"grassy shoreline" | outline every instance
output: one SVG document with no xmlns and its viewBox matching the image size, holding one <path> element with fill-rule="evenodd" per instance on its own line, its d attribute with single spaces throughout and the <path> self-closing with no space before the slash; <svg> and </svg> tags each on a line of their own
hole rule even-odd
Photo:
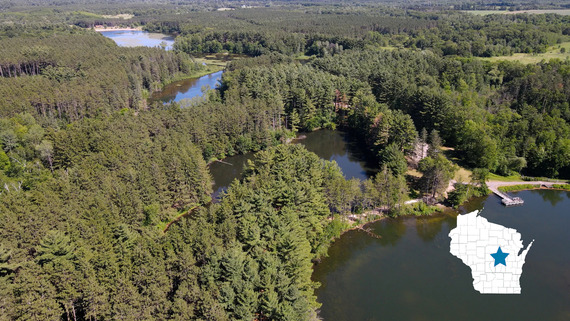
<svg viewBox="0 0 570 321">
<path fill-rule="evenodd" d="M 501 192 L 511 192 L 527 190 L 545 189 L 546 190 L 557 190 L 570 191 L 570 184 L 553 184 L 552 187 L 543 187 L 542 185 L 538 184 L 518 184 L 520 185 L 502 186 L 498 187 L 497 189 Z"/>
<path fill-rule="evenodd" d="M 184 74 L 181 73 L 176 75 L 171 79 L 167 81 L 162 83 L 161 89 L 157 90 L 156 92 L 162 91 L 165 87 L 175 82 L 176 82 L 188 79 L 199 78 L 213 73 L 218 72 L 224 69 L 223 67 L 215 65 L 207 65 L 206 69 L 190 73 Z"/>
<path fill-rule="evenodd" d="M 225 68 L 217 65 L 207 65 L 205 69 L 185 74 L 182 74 L 176 75 L 168 82 L 164 84 L 167 85 L 173 82 L 194 78 L 199 78 L 216 72 L 220 71 L 224 69 Z"/>
</svg>

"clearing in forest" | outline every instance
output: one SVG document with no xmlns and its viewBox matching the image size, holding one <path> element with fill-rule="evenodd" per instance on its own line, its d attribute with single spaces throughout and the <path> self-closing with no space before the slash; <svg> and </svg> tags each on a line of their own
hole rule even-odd
<svg viewBox="0 0 570 321">
<path fill-rule="evenodd" d="M 544 53 L 535 54 L 525 53 L 516 53 L 511 56 L 500 56 L 485 58 L 480 58 L 489 61 L 518 61 L 524 64 L 532 64 L 540 62 L 543 60 L 550 60 L 556 58 L 564 60 L 570 57 L 570 42 L 563 42 L 563 43 L 552 46 Z"/>
</svg>

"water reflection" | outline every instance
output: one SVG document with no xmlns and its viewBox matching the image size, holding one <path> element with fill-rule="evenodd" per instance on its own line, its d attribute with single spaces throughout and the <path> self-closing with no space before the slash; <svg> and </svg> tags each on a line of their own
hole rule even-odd
<svg viewBox="0 0 570 321">
<path fill-rule="evenodd" d="M 443 223 L 450 220 L 450 216 L 443 214 L 442 215 L 438 215 L 431 217 L 421 217 L 416 219 L 416 224 L 415 224 L 417 235 L 425 242 L 430 242 L 434 240 L 436 236 L 440 233 L 442 229 Z"/>
<path fill-rule="evenodd" d="M 306 138 L 298 140 L 295 143 L 303 144 L 309 151 L 313 152 L 325 160 L 336 161 L 339 166 L 342 170 L 344 175 L 347 179 L 354 178 L 364 180 L 374 175 L 377 171 L 371 164 L 367 164 L 365 153 L 366 147 L 363 142 L 359 141 L 347 133 L 339 131 L 327 130 L 319 130 L 317 131 L 304 134 Z"/>
<path fill-rule="evenodd" d="M 397 244 L 400 239 L 406 234 L 408 219 L 399 217 L 401 218 L 389 218 L 383 219 L 367 226 L 367 228 L 371 228 L 374 233 L 380 236 L 379 243 L 384 246 L 389 245 L 393 246 Z"/>
<path fill-rule="evenodd" d="M 367 236 L 364 232 L 356 230 L 352 230 L 344 233 L 342 237 L 334 242 L 340 246 L 332 247 L 328 251 L 329 256 L 333 256 L 339 259 L 327 263 L 326 265 L 318 264 L 322 271 L 331 272 L 335 270 L 349 261 L 353 261 L 357 257 L 362 256 L 361 252 L 370 247 L 374 243 L 380 242 L 380 239 L 378 239 Z M 366 238 L 362 236 L 366 235 Z M 322 282 L 325 280 L 319 280 Z"/>
<path fill-rule="evenodd" d="M 150 99 L 152 101 L 160 101 L 164 103 L 177 102 L 181 101 L 183 99 L 191 99 L 198 96 L 202 96 L 203 90 L 207 88 L 212 89 L 217 87 L 221 78 L 223 71 L 220 71 L 197 78 L 192 78 L 174 82 L 164 87 L 161 91 L 153 93 Z"/>
<path fill-rule="evenodd" d="M 538 190 L 537 193 L 541 196 L 544 201 L 550 203 L 553 207 L 555 206 L 562 201 L 570 196 L 570 192 L 552 193 L 547 190 Z"/>
<path fill-rule="evenodd" d="M 212 198 L 215 200 L 221 195 L 221 193 L 227 189 L 234 179 L 241 179 L 243 171 L 246 165 L 248 160 L 253 159 L 255 153 L 249 153 L 242 155 L 237 155 L 225 158 L 222 162 L 214 162 L 209 165 L 210 172 L 214 181 L 213 192 Z"/>
</svg>

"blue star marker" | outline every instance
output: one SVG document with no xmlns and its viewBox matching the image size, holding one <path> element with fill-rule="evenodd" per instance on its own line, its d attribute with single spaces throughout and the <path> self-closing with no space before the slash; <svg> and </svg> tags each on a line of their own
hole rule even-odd
<svg viewBox="0 0 570 321">
<path fill-rule="evenodd" d="M 505 258 L 510 254 L 502 252 L 501 248 L 499 247 L 496 253 L 490 254 L 495 260 L 494 265 L 495 266 L 499 265 L 497 264 L 502 264 L 506 267 L 506 263 Z"/>
</svg>

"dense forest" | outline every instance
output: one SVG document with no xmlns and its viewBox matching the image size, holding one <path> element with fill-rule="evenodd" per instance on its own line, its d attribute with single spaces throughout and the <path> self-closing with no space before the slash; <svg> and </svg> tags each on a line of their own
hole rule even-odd
<svg viewBox="0 0 570 321">
<path fill-rule="evenodd" d="M 475 59 L 449 58 L 414 51 L 351 50 L 331 57 L 316 59 L 304 66 L 297 63 L 275 63 L 264 66 L 261 62 L 230 71 L 224 74 L 221 94 L 227 102 L 252 100 L 265 101 L 267 105 L 282 107 L 268 113 L 267 117 L 284 112 L 290 128 L 309 130 L 317 128 L 333 128 L 339 125 L 356 131 L 365 138 L 373 152 L 380 157 L 386 147 L 393 143 L 402 152 L 410 152 L 420 130 L 438 131 L 446 144 L 455 147 L 460 158 L 472 168 L 484 168 L 505 175 L 523 170 L 531 176 L 568 176 L 570 163 L 568 94 L 570 84 L 569 63 L 560 61 L 526 66 L 510 63 L 488 63 Z"/>
<path fill-rule="evenodd" d="M 486 57 L 508 55 L 518 52 L 529 53 L 543 53 L 548 47 L 568 40 L 570 18 L 553 14 L 537 16 L 533 15 L 503 15 L 481 16 L 453 12 L 437 15 L 421 12 L 410 12 L 398 10 L 350 13 L 334 10 L 327 12 L 307 10 L 284 12 L 277 9 L 256 9 L 245 11 L 211 13 L 209 18 L 214 22 L 205 21 L 204 15 L 189 16 L 187 21 L 180 21 L 178 16 L 172 20 L 145 23 L 145 29 L 155 31 L 180 34 L 177 45 L 179 50 L 187 53 L 228 51 L 234 53 L 243 53 L 251 55 L 259 55 L 270 52 L 277 52 L 285 54 L 332 55 L 345 49 L 362 49 L 368 46 L 389 46 L 423 50 L 427 49 L 442 55 L 449 55 Z"/>
<path fill-rule="evenodd" d="M 430 213 L 434 210 L 423 203 L 411 207 L 403 204 L 411 197 L 441 202 L 458 165 L 472 170 L 473 190 L 458 183 L 456 191 L 448 194 L 448 204 L 459 205 L 469 196 L 487 194 L 485 179 L 488 173 L 570 178 L 570 60 L 555 59 L 534 64 L 481 59 L 518 53 L 536 54 L 570 40 L 569 16 L 516 14 L 480 16 L 418 4 L 385 7 L 377 4 L 285 3 L 241 9 L 232 0 L 215 5 L 194 1 L 158 6 L 140 2 L 83 5 L 83 1 L 51 2 L 39 7 L 17 0 L 0 8 L 0 320 L 317 320 L 319 304 L 313 291 L 320 285 L 311 280 L 312 264 L 327 254 L 328 245 L 348 227 L 345 217 L 375 209 L 391 216 Z M 346 179 L 336 163 L 323 160 L 300 145 L 287 144 L 297 133 L 322 129 L 343 129 L 354 135 L 379 172 L 366 180 Z M 191 56 L 222 52 L 248 55 L 227 65 L 219 88 L 206 92 L 203 99 L 165 105 L 146 99 L 168 82 L 205 71 Z M 177 35 L 174 49 L 120 47 L 91 29 L 95 25 L 136 27 Z M 212 178 L 207 164 L 219 158 L 256 151 L 241 180 L 235 180 L 219 200 L 212 200 Z M 407 174 L 410 167 L 418 171 L 419 179 Z M 223 5 L 235 10 L 215 11 Z"/>
<path fill-rule="evenodd" d="M 146 98 L 150 92 L 157 90 L 178 74 L 186 74 L 205 68 L 200 64 L 196 63 L 187 55 L 148 48 L 124 49 L 116 46 L 113 41 L 105 38 L 94 32 L 80 30 L 76 28 L 55 27 L 48 32 L 43 28 L 35 28 L 31 30 L 21 29 L 16 37 L 10 37 L 7 30 L 0 34 L 3 45 L 0 49 L 0 94 L 5 98 L 0 101 L 0 108 L 4 116 L 14 115 L 19 112 L 28 112 L 41 114 L 43 119 L 52 121 L 63 120 L 73 121 L 84 117 L 126 108 L 137 110 L 146 108 Z M 34 34 L 37 29 L 37 36 L 26 36 L 18 34 Z"/>
</svg>

